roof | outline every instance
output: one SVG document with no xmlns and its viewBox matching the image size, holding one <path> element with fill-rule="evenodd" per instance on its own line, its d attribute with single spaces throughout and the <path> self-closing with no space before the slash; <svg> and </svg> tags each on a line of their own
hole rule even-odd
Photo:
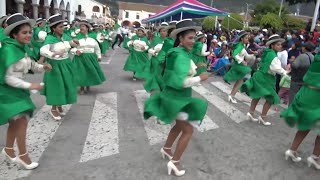
<svg viewBox="0 0 320 180">
<path fill-rule="evenodd" d="M 119 1 L 118 2 L 119 6 L 119 10 L 124 10 L 141 11 L 151 12 L 155 13 L 160 11 L 167 7 L 167 6 L 158 5 L 154 5 L 142 3 L 123 2 Z"/>
</svg>

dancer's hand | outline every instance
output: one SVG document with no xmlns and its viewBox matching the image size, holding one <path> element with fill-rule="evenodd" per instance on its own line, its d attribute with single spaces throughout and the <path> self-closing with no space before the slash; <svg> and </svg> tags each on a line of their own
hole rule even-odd
<svg viewBox="0 0 320 180">
<path fill-rule="evenodd" d="M 47 71 L 51 71 L 52 69 L 52 68 L 51 64 L 45 64 L 43 68 Z"/>
<path fill-rule="evenodd" d="M 62 52 L 54 52 L 53 57 L 57 57 L 56 56 L 60 57 L 64 55 L 64 53 Z"/>
<path fill-rule="evenodd" d="M 29 86 L 29 90 L 38 90 L 38 91 L 42 89 L 43 87 L 43 85 L 36 83 L 32 83 L 30 87 Z"/>
<path fill-rule="evenodd" d="M 145 50 L 145 46 L 143 46 L 142 45 L 141 50 Z"/>
<path fill-rule="evenodd" d="M 206 72 L 204 72 L 199 75 L 199 76 L 202 82 L 203 81 L 204 81 L 208 79 L 208 73 Z"/>
<path fill-rule="evenodd" d="M 78 45 L 79 45 L 79 40 L 75 39 L 74 38 L 73 42 Z"/>
<path fill-rule="evenodd" d="M 204 67 L 206 67 L 208 65 L 204 63 L 198 63 L 196 64 L 197 68 Z"/>
<path fill-rule="evenodd" d="M 76 52 L 77 57 L 78 56 L 82 54 L 81 53 L 78 49 Z"/>
</svg>

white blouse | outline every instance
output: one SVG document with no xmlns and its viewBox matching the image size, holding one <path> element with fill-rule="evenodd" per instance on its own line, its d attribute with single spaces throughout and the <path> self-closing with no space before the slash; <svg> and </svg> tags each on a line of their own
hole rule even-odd
<svg viewBox="0 0 320 180">
<path fill-rule="evenodd" d="M 31 70 L 35 72 L 40 73 L 44 71 L 44 69 L 43 65 L 37 63 L 29 57 L 26 55 L 27 56 L 23 58 L 14 64 L 10 65 L 6 73 L 5 80 L 6 84 L 13 87 L 18 88 L 25 89 L 29 89 L 31 85 L 31 83 L 24 81 L 25 77 L 25 73 L 26 75 L 30 69 Z"/>
<path fill-rule="evenodd" d="M 158 54 L 162 48 L 163 44 L 163 41 L 162 44 L 158 44 L 154 47 L 149 49 L 148 52 L 151 56 L 158 56 Z"/>
<path fill-rule="evenodd" d="M 246 50 L 244 49 L 246 48 L 243 48 L 240 53 L 235 56 L 235 61 L 239 64 L 241 63 L 245 60 L 249 61 L 248 62 L 252 60 L 255 60 L 255 56 L 252 54 L 248 54 Z"/>
<path fill-rule="evenodd" d="M 43 41 L 45 40 L 47 36 L 47 32 L 43 31 L 39 31 L 38 35 L 36 36 L 38 37 L 37 40 L 37 41 L 41 42 L 45 42 Z"/>
<path fill-rule="evenodd" d="M 88 37 L 79 40 L 79 46 L 78 46 L 70 51 L 74 54 L 75 54 L 78 49 L 81 53 L 94 53 L 99 57 L 97 58 L 101 58 L 101 51 L 98 43 L 95 39 Z"/>
<path fill-rule="evenodd" d="M 190 61 L 191 65 L 190 66 L 189 73 L 187 77 L 184 81 L 183 86 L 185 88 L 191 87 L 197 85 L 201 82 L 201 80 L 200 76 L 193 77 L 197 74 L 196 68 L 197 70 L 197 67 L 191 59 Z"/>
<path fill-rule="evenodd" d="M 55 60 L 63 60 L 69 57 L 69 55 L 68 53 L 71 48 L 71 44 L 72 46 L 76 46 L 76 44 L 71 41 L 62 41 L 64 42 L 60 42 L 53 44 L 48 44 L 42 47 L 41 46 L 40 53 L 41 55 L 50 59 Z M 56 52 L 60 52 L 65 53 L 61 56 L 57 56 L 59 55 L 54 56 L 54 53 L 58 53 Z"/>
<path fill-rule="evenodd" d="M 211 54 L 209 53 L 211 52 L 207 51 L 207 44 L 205 43 L 203 43 L 202 51 L 201 52 L 201 56 L 207 56 Z"/>
<path fill-rule="evenodd" d="M 145 51 L 149 48 L 146 43 L 145 41 L 139 40 L 134 40 L 132 43 L 135 51 L 136 51 L 140 52 Z M 142 48 L 143 47 L 146 49 L 142 50 Z"/>
<path fill-rule="evenodd" d="M 287 71 L 286 70 L 282 68 L 282 65 L 280 59 L 277 57 L 275 57 L 272 61 L 270 66 L 269 67 L 268 73 L 273 75 L 278 74 L 283 75 L 287 74 Z"/>
</svg>

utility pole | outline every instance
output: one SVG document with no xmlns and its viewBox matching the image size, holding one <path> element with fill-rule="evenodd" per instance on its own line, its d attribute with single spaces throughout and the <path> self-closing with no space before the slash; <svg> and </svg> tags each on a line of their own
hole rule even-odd
<svg viewBox="0 0 320 180">
<path fill-rule="evenodd" d="M 246 5 L 246 11 L 245 22 L 245 26 L 248 27 L 248 18 L 249 6 L 253 5 L 251 4 L 246 3 L 247 7 Z"/>
<path fill-rule="evenodd" d="M 318 17 L 319 10 L 320 4 L 320 0 L 317 0 L 314 12 L 314 14 L 312 22 L 311 31 L 313 32 L 315 28 Z"/>
<path fill-rule="evenodd" d="M 213 0 L 211 0 L 211 5 L 210 5 L 212 8 L 213 4 Z"/>
<path fill-rule="evenodd" d="M 281 15 L 283 4 L 283 0 L 281 2 L 281 3 L 279 11 L 279 17 L 281 17 Z"/>
</svg>

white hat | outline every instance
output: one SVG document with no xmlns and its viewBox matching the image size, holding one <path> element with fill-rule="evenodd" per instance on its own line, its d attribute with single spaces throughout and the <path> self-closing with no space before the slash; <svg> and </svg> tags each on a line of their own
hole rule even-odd
<svg viewBox="0 0 320 180">
<path fill-rule="evenodd" d="M 281 43 L 285 42 L 285 39 L 281 38 L 278 34 L 273 34 L 275 35 L 270 36 L 266 44 L 266 46 L 270 46 L 272 44 L 276 42 L 281 42 Z"/>
<path fill-rule="evenodd" d="M 50 27 L 54 26 L 54 25 L 65 22 L 65 20 L 63 18 L 61 14 L 56 14 L 48 18 L 48 22 Z"/>
<path fill-rule="evenodd" d="M 16 13 L 12 15 L 7 18 L 6 21 L 5 21 L 8 26 L 5 28 L 3 33 L 6 35 L 9 35 L 12 30 L 16 27 L 22 24 L 28 23 L 32 28 L 36 23 L 37 22 L 33 19 L 29 19 L 21 14 L 22 13 Z"/>
</svg>

